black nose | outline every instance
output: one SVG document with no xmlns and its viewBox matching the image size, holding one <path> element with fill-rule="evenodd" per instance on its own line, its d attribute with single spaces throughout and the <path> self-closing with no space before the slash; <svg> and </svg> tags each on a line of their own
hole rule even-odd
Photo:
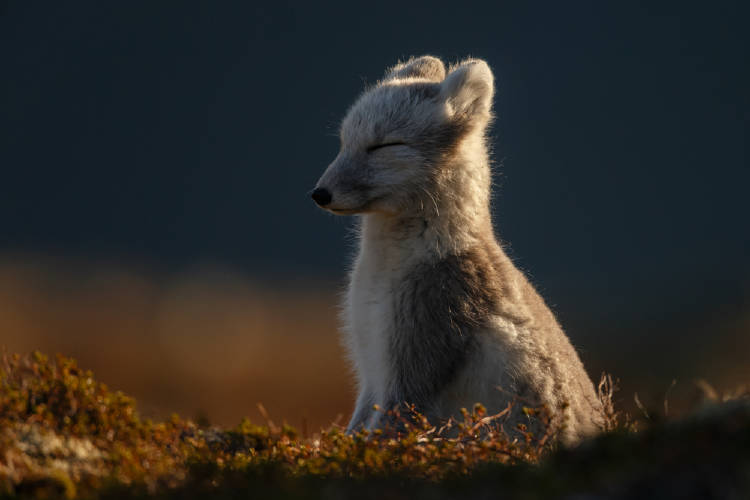
<svg viewBox="0 0 750 500">
<path fill-rule="evenodd" d="M 332 195 L 327 189 L 323 188 L 316 188 L 311 194 L 312 199 L 320 206 L 325 206 L 329 204 L 332 199 Z"/>
</svg>

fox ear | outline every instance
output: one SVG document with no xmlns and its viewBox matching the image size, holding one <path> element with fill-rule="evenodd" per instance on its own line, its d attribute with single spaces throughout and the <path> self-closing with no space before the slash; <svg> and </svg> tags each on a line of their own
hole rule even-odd
<svg viewBox="0 0 750 500">
<path fill-rule="evenodd" d="M 422 78 L 437 82 L 442 81 L 445 77 L 445 67 L 442 61 L 438 58 L 428 55 L 415 58 L 411 58 L 407 61 L 396 65 L 386 71 L 385 80 L 411 78 Z"/>
<path fill-rule="evenodd" d="M 493 74 L 485 61 L 477 59 L 468 59 L 452 69 L 441 85 L 441 96 L 450 106 L 454 116 L 463 118 L 482 117 L 489 119 L 494 91 Z"/>
</svg>

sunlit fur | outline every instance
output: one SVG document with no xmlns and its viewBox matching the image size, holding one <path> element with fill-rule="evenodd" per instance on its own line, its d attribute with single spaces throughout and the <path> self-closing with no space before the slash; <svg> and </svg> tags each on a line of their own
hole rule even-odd
<svg viewBox="0 0 750 500">
<path fill-rule="evenodd" d="M 386 409 L 404 402 L 413 403 L 433 421 L 458 415 L 460 409 L 482 401 L 490 412 L 502 410 L 517 395 L 527 404 L 544 404 L 566 417 L 562 438 L 570 443 L 597 431 L 601 409 L 592 384 L 572 346 L 542 299 L 505 254 L 495 238 L 490 215 L 491 172 L 486 140 L 494 90 L 492 71 L 484 61 L 470 58 L 447 70 L 439 59 L 427 55 L 401 63 L 387 71 L 384 79 L 365 91 L 346 114 L 341 127 L 341 150 L 316 185 L 331 192 L 331 202 L 323 208 L 339 214 L 356 214 L 360 217 L 359 246 L 344 306 L 345 341 L 357 377 L 359 393 L 349 429 L 382 426 L 382 413 L 372 411 L 374 403 Z M 511 424 L 521 422 L 527 417 L 515 411 Z"/>
</svg>

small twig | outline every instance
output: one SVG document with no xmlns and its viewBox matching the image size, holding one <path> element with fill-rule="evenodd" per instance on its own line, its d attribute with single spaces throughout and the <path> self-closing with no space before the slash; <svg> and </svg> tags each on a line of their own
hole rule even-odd
<svg viewBox="0 0 750 500">
<path fill-rule="evenodd" d="M 471 428 L 470 432 L 473 433 L 477 431 L 481 426 L 487 425 L 491 422 L 499 418 L 508 414 L 511 410 L 514 405 L 514 402 L 509 402 L 506 408 L 500 412 L 494 415 L 485 417 L 481 419 Z"/>
<path fill-rule="evenodd" d="M 648 412 L 645 407 L 640 400 L 637 392 L 635 392 L 634 395 L 634 400 L 636 404 L 636 405 L 643 413 L 646 418 L 646 419 L 650 420 L 650 417 Z"/>
<path fill-rule="evenodd" d="M 266 409 L 262 403 L 258 402 L 257 407 L 261 415 L 266 421 L 266 423 L 272 433 L 278 433 L 279 429 L 271 419 Z"/>
</svg>

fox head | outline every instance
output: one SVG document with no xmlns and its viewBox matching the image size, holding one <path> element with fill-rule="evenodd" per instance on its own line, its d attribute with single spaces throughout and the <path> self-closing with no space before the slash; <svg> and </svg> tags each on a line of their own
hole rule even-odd
<svg viewBox="0 0 750 500">
<path fill-rule="evenodd" d="M 435 204 L 448 184 L 447 179 L 455 175 L 456 162 L 452 161 L 459 153 L 462 144 L 476 138 L 484 155 L 484 134 L 491 117 L 493 90 L 493 75 L 487 64 L 480 59 L 467 59 L 447 71 L 441 59 L 423 55 L 390 68 L 382 80 L 362 94 L 346 114 L 340 129 L 340 151 L 321 177 L 311 195 L 319 206 L 335 214 L 353 214 L 377 212 L 393 215 L 415 213 Z"/>
</svg>

